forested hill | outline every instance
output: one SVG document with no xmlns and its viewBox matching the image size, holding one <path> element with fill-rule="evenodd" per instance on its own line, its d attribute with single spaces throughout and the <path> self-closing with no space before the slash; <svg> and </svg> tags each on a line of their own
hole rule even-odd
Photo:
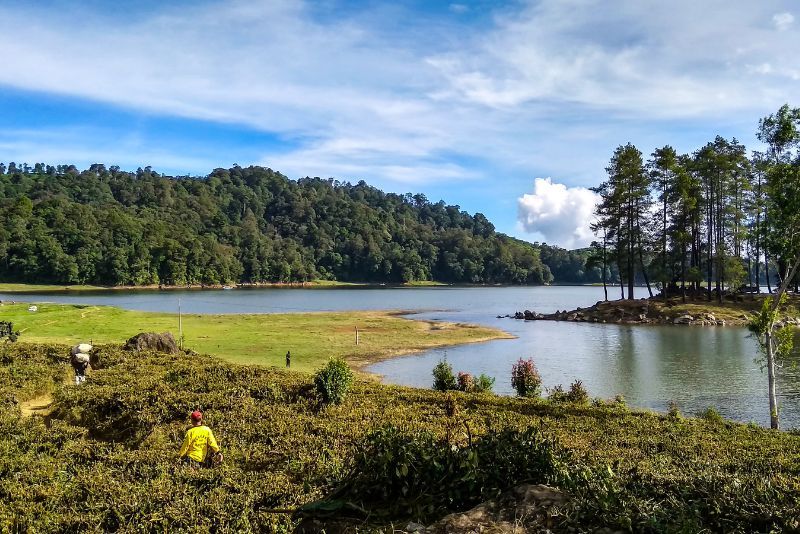
<svg viewBox="0 0 800 534">
<path fill-rule="evenodd" d="M 344 281 L 402 282 L 429 280 L 456 283 L 542 284 L 553 281 L 551 271 L 541 260 L 538 247 L 496 232 L 483 214 L 471 215 L 454 206 L 430 202 L 422 195 L 385 193 L 360 181 L 357 185 L 309 177 L 295 182 L 274 171 L 259 167 L 217 169 L 205 178 L 167 177 L 146 169 L 131 173 L 97 164 L 81 172 L 73 166 L 0 166 L 0 280 L 59 284 L 150 285 L 218 284 L 229 282 L 292 282 L 326 278 Z"/>
</svg>

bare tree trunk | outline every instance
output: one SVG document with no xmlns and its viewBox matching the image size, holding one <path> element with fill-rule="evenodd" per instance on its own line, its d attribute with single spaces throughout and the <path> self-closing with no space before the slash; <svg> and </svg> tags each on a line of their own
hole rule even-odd
<svg viewBox="0 0 800 534">
<path fill-rule="evenodd" d="M 768 377 L 769 402 L 770 414 L 770 425 L 772 429 L 779 430 L 779 422 L 775 378 L 775 365 L 771 327 L 765 334 Z"/>
</svg>

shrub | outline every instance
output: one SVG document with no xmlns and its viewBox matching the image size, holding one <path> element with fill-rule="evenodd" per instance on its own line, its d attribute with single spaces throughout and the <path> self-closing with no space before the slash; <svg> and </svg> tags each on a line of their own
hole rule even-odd
<svg viewBox="0 0 800 534">
<path fill-rule="evenodd" d="M 667 413 L 668 417 L 675 419 L 681 419 L 681 413 L 678 406 L 676 402 L 671 399 L 668 403 L 668 411 Z"/>
<path fill-rule="evenodd" d="M 512 386 L 516 391 L 518 396 L 525 397 L 539 397 L 541 390 L 541 378 L 536 368 L 532 359 L 524 360 L 521 358 L 512 366 L 512 373 L 511 382 Z"/>
<path fill-rule="evenodd" d="M 617 406 L 621 407 L 625 407 L 626 405 L 626 400 L 623 394 L 617 394 L 614 398 L 614 402 Z"/>
<path fill-rule="evenodd" d="M 492 391 L 493 386 L 495 382 L 495 378 L 482 373 L 482 374 L 477 377 L 474 382 L 474 391 L 480 393 L 487 393 Z"/>
<path fill-rule="evenodd" d="M 352 372 L 347 363 L 340 359 L 332 358 L 324 368 L 317 372 L 314 379 L 316 389 L 323 403 L 328 404 L 340 404 L 344 399 L 353 381 L 354 377 Z"/>
<path fill-rule="evenodd" d="M 571 384 L 569 392 L 566 395 L 568 401 L 575 404 L 586 405 L 589 401 L 589 395 L 587 390 L 583 385 L 581 380 L 576 380 Z"/>
<path fill-rule="evenodd" d="M 367 436 L 349 475 L 333 493 L 336 499 L 356 504 L 373 517 L 409 517 L 422 520 L 440 516 L 450 510 L 462 510 L 489 498 L 494 498 L 502 491 L 524 481 L 532 483 L 553 483 L 559 481 L 565 456 L 554 440 L 544 435 L 536 427 L 521 431 L 509 429 L 487 434 L 465 444 L 458 444 L 423 431 L 408 432 L 389 426 L 375 431 Z M 319 503 L 313 503 L 307 507 L 325 509 Z"/>
<path fill-rule="evenodd" d="M 452 366 L 444 360 L 442 360 L 434 367 L 433 372 L 434 381 L 433 384 L 433 389 L 439 391 L 445 391 L 458 389 L 456 378 L 453 373 Z"/>
<path fill-rule="evenodd" d="M 458 390 L 465 392 L 472 392 L 475 387 L 475 383 L 473 377 L 470 373 L 463 372 L 459 372 L 457 378 Z"/>
<path fill-rule="evenodd" d="M 699 413 L 698 415 L 705 420 L 712 423 L 724 423 L 725 420 L 718 410 L 712 406 L 710 406 L 705 410 Z"/>
<path fill-rule="evenodd" d="M 564 391 L 562 385 L 559 384 L 548 390 L 548 401 L 555 403 L 561 403 L 566 401 L 567 395 Z"/>
</svg>

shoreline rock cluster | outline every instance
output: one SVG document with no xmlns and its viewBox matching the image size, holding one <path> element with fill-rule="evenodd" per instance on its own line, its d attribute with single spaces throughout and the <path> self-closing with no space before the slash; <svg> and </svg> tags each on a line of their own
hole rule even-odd
<svg viewBox="0 0 800 534">
<path fill-rule="evenodd" d="M 641 300 L 598 302 L 591 307 L 572 310 L 558 310 L 553 313 L 540 313 L 530 310 L 518 311 L 512 315 L 504 316 L 513 319 L 529 321 L 541 320 L 556 321 L 623 324 L 687 325 L 696 326 L 745 326 L 749 319 L 749 315 L 743 311 L 735 318 L 721 318 L 710 312 L 688 313 L 679 309 L 674 309 L 646 299 Z M 800 324 L 800 318 L 790 319 L 785 320 L 794 324 Z"/>
</svg>

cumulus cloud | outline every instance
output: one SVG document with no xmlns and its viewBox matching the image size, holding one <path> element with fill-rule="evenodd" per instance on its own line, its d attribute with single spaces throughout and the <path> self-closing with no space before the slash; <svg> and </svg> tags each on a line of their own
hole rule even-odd
<svg viewBox="0 0 800 534">
<path fill-rule="evenodd" d="M 553 183 L 550 178 L 535 178 L 533 194 L 525 194 L 518 199 L 518 220 L 526 232 L 539 235 L 549 244 L 554 244 L 570 249 L 588 246 L 594 237 L 589 227 L 591 223 L 593 210 L 599 199 L 598 195 L 585 188 L 579 187 L 569 187 L 560 183 Z"/>
<path fill-rule="evenodd" d="M 784 13 L 775 14 L 772 19 L 775 26 L 779 31 L 783 31 L 787 29 L 791 26 L 794 21 L 794 17 L 791 13 L 787 12 L 782 12 Z"/>
</svg>

